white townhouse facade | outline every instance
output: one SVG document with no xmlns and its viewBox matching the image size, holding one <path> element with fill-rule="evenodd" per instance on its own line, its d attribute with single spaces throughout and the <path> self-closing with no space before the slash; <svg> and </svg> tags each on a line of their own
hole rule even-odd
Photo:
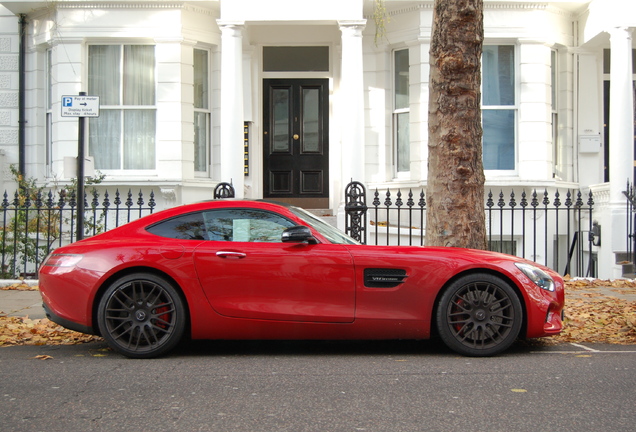
<svg viewBox="0 0 636 432">
<path fill-rule="evenodd" d="M 15 188 L 8 165 L 21 166 L 27 175 L 43 183 L 66 182 L 75 176 L 73 159 L 78 153 L 78 118 L 62 116 L 62 96 L 83 93 L 99 97 L 99 117 L 87 119 L 86 153 L 93 167 L 106 176 L 100 187 L 154 191 L 158 209 L 210 198 L 217 183 L 231 181 L 239 198 L 271 198 L 335 212 L 342 208 L 344 189 L 351 179 L 382 190 L 426 187 L 429 52 L 434 1 L 383 0 L 384 13 L 377 19 L 375 0 L 203 0 L 59 1 L 0 0 L 0 187 L 6 191 Z M 634 181 L 634 29 L 636 25 L 636 1 L 628 0 L 485 1 L 482 108 L 487 189 L 498 191 L 591 189 L 596 200 L 594 219 L 602 228 L 602 243 L 595 248 L 599 277 L 612 278 L 622 275 L 614 254 L 625 249 L 627 211 L 623 194 L 628 181 Z"/>
</svg>

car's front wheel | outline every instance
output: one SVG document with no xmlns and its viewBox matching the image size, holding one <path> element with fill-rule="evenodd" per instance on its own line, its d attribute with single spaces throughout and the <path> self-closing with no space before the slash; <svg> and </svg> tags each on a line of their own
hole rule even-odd
<svg viewBox="0 0 636 432">
<path fill-rule="evenodd" d="M 454 282 L 443 293 L 436 310 L 437 328 L 441 338 L 448 347 L 461 354 L 469 356 L 490 356 L 500 353 L 509 347 L 517 338 L 521 329 L 523 320 L 523 311 L 520 300 L 512 287 L 502 279 L 489 274 L 475 274 L 462 277 Z"/>
<path fill-rule="evenodd" d="M 176 346 L 183 336 L 186 326 L 186 313 L 183 300 L 173 285 L 165 279 L 151 274 L 137 273 L 122 277 L 111 284 L 99 301 L 97 315 L 98 326 L 102 335 L 111 348 L 127 357 L 136 358 L 152 358 L 164 354 Z"/>
</svg>

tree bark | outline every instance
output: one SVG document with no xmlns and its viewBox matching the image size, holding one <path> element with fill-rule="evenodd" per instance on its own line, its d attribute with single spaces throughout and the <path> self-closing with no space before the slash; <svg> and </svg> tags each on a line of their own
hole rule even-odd
<svg viewBox="0 0 636 432">
<path fill-rule="evenodd" d="M 430 57 L 429 133 L 428 142 L 428 162 L 426 244 L 433 246 L 448 246 L 486 249 L 484 198 L 484 186 L 485 180 L 482 157 L 481 94 L 481 60 L 483 40 L 483 0 L 435 0 Z"/>
</svg>

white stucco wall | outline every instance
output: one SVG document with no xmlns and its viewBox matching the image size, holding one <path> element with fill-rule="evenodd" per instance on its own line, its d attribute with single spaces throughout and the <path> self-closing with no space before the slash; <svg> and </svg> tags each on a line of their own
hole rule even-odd
<svg viewBox="0 0 636 432">
<path fill-rule="evenodd" d="M 262 197 L 262 82 L 264 78 L 320 77 L 330 79 L 330 192 L 332 209 L 338 206 L 347 177 L 343 179 L 341 129 L 348 119 L 340 83 L 342 44 L 339 22 L 367 20 L 363 41 L 364 130 L 363 169 L 366 183 L 380 188 L 425 186 L 427 176 L 428 128 L 428 55 L 433 11 L 431 2 L 386 0 L 389 15 L 386 38 L 374 43 L 375 27 L 370 15 L 372 2 L 365 0 L 270 0 L 229 0 L 221 1 L 166 2 L 83 3 L 90 5 L 85 10 L 67 2 L 5 1 L 12 11 L 0 6 L 0 159 L 3 189 L 11 179 L 7 167 L 18 162 L 18 71 L 18 20 L 14 12 L 28 13 L 30 28 L 26 70 L 27 88 L 27 174 L 49 182 L 55 177 L 65 182 L 64 157 L 77 154 L 77 120 L 59 117 L 61 96 L 87 90 L 87 45 L 91 43 L 148 43 L 156 45 L 157 71 L 157 169 L 143 172 L 107 172 L 106 187 L 127 186 L 156 191 L 159 208 L 211 197 L 211 188 L 219 181 L 224 158 L 220 137 L 221 33 L 216 21 L 244 23 L 242 64 L 245 121 L 251 121 L 250 176 L 245 178 L 247 197 Z M 603 80 L 603 49 L 610 48 L 608 29 L 622 26 L 636 27 L 636 2 L 632 0 L 593 0 L 587 8 L 585 1 L 528 2 L 512 0 L 504 2 L 486 0 L 484 14 L 485 44 L 514 44 L 517 83 L 516 166 L 513 172 L 487 172 L 487 186 L 496 190 L 566 189 L 592 186 L 605 194 L 603 156 Z M 211 50 L 211 167 L 209 173 L 194 173 L 192 70 L 194 47 Z M 411 172 L 395 175 L 392 132 L 393 80 L 392 51 L 409 48 Z M 329 71 L 321 73 L 262 73 L 262 47 L 270 45 L 329 45 L 331 55 Z M 52 49 L 53 69 L 53 163 L 49 171 L 45 164 L 45 51 Z M 558 50 L 558 165 L 554 159 L 551 124 L 550 51 Z M 598 250 L 604 274 L 614 274 L 613 253 L 606 242 Z M 598 217 L 609 237 L 613 221 L 600 206 Z M 581 146 L 591 138 L 598 139 L 599 151 Z"/>
<path fill-rule="evenodd" d="M 0 191 L 4 192 L 6 188 L 10 187 L 11 177 L 8 164 L 18 160 L 18 80 L 18 21 L 14 15 L 5 8 L 0 5 Z"/>
</svg>

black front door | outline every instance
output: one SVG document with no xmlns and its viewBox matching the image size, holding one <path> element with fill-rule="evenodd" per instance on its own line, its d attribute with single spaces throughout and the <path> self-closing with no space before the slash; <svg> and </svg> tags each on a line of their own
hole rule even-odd
<svg viewBox="0 0 636 432">
<path fill-rule="evenodd" d="M 264 84 L 264 136 L 263 141 L 264 159 L 264 197 L 311 208 L 327 208 L 329 193 L 329 155 L 328 135 L 329 89 L 327 79 L 265 79 Z"/>
</svg>

